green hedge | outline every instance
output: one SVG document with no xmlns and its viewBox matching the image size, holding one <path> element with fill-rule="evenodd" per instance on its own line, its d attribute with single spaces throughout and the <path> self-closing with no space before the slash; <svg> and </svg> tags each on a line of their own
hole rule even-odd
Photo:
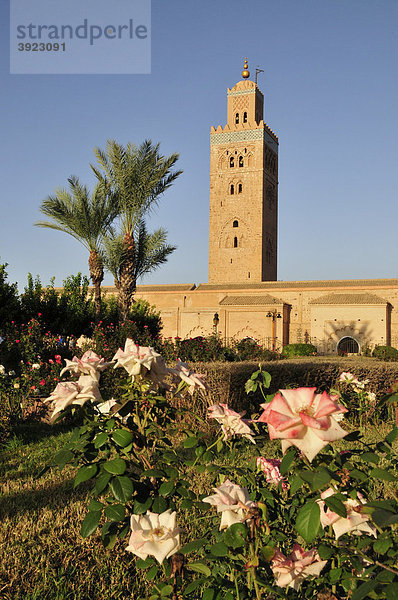
<svg viewBox="0 0 398 600">
<path fill-rule="evenodd" d="M 296 360 L 275 361 L 262 363 L 263 370 L 268 371 L 272 377 L 269 393 L 273 393 L 280 389 L 292 387 L 316 387 L 318 391 L 327 391 L 336 386 L 340 374 L 344 371 L 351 371 L 359 380 L 370 379 L 368 390 L 376 393 L 378 400 L 382 396 L 394 381 L 398 380 L 398 365 L 383 362 L 372 359 L 342 359 L 334 360 L 312 360 L 308 359 Z M 254 394 L 247 395 L 244 388 L 245 382 L 258 367 L 258 363 L 252 362 L 240 363 L 212 363 L 191 365 L 195 371 L 207 374 L 207 382 L 210 388 L 207 403 L 226 403 L 236 410 L 246 410 L 248 414 L 259 411 L 259 404 L 264 401 L 259 390 Z M 201 412 L 205 412 L 205 402 L 198 395 L 195 399 Z"/>
<path fill-rule="evenodd" d="M 385 361 L 398 361 L 398 351 L 396 348 L 389 346 L 376 346 L 373 351 L 372 356 Z"/>
<path fill-rule="evenodd" d="M 307 343 L 296 343 L 292 344 L 285 345 L 282 351 L 282 356 L 289 358 L 303 356 L 312 356 L 317 354 L 317 349 L 314 345 Z"/>
</svg>

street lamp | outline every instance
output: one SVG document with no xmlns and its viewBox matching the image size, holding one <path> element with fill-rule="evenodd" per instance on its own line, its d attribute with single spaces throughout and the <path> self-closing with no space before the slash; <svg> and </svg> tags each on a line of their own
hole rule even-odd
<svg viewBox="0 0 398 600">
<path fill-rule="evenodd" d="M 269 311 L 266 315 L 267 318 L 272 318 L 272 350 L 275 351 L 276 339 L 276 319 L 278 319 L 282 318 L 282 316 L 279 311 L 278 312 L 275 308 L 273 311 Z"/>
</svg>

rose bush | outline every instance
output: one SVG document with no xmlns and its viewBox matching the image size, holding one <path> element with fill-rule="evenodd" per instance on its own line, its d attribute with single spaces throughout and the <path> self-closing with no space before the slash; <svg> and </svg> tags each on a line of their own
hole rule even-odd
<svg viewBox="0 0 398 600">
<path fill-rule="evenodd" d="M 396 599 L 398 584 L 398 515 L 396 493 L 396 451 L 397 427 L 377 443 L 364 444 L 359 432 L 347 432 L 338 425 L 335 417 L 347 412 L 334 394 L 316 394 L 314 388 L 283 390 L 271 398 L 265 391 L 271 377 L 260 370 L 251 377 L 246 387 L 248 394 L 259 386 L 266 401 L 260 413 L 247 420 L 224 404 L 209 407 L 210 430 L 194 415 L 174 403 L 174 397 L 188 391 L 191 382 L 166 369 L 150 347 L 138 348 L 130 341 L 114 358 L 128 373 L 117 398 L 88 398 L 81 406 L 75 404 L 72 390 L 64 410 L 57 412 L 56 419 L 69 411 L 82 411 L 84 424 L 74 430 L 67 446 L 54 457 L 53 464 L 61 467 L 69 462 L 78 466 L 74 485 L 91 480 L 91 500 L 80 531 L 85 538 L 99 529 L 102 542 L 115 553 L 126 550 L 136 555 L 133 566 L 147 577 L 149 590 L 145 600 L 175 600 L 179 598 L 211 600 L 261 600 L 318 598 L 361 600 L 368 598 Z M 275 460 L 269 456 L 279 438 L 282 442 L 283 458 Z M 165 386 L 165 377 L 175 377 L 176 383 Z M 267 434 L 275 441 L 271 447 Z"/>
</svg>

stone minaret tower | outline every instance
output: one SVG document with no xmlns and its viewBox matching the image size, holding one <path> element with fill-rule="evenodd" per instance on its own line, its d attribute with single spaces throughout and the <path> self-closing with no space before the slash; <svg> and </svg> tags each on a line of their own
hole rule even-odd
<svg viewBox="0 0 398 600">
<path fill-rule="evenodd" d="M 277 205 L 278 165 L 278 138 L 263 120 L 263 108 L 264 98 L 256 83 L 250 79 L 246 58 L 242 78 L 228 93 L 227 123 L 225 127 L 211 128 L 210 181 L 209 274 L 209 283 L 255 283 L 277 279 Z"/>
</svg>

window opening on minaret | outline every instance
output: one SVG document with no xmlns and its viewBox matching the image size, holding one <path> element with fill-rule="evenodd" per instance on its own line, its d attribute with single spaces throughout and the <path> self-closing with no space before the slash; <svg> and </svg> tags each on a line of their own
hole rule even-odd
<svg viewBox="0 0 398 600">
<path fill-rule="evenodd" d="M 235 235 L 234 240 L 234 248 L 237 248 L 238 246 L 238 239 Z"/>
<path fill-rule="evenodd" d="M 240 182 L 238 185 L 238 193 L 242 193 L 242 185 Z"/>
<path fill-rule="evenodd" d="M 247 113 L 246 110 L 243 114 L 243 123 L 247 123 Z"/>
<path fill-rule="evenodd" d="M 233 195 L 234 195 L 235 191 L 234 184 L 231 184 L 230 187 L 230 194 Z"/>
<path fill-rule="evenodd" d="M 239 124 L 239 113 L 236 113 L 235 118 L 235 124 Z"/>
<path fill-rule="evenodd" d="M 236 228 L 239 226 L 238 223 L 237 219 L 236 221 L 235 219 L 233 222 L 233 227 Z"/>
<path fill-rule="evenodd" d="M 230 158 L 230 167 L 233 168 L 234 166 L 234 158 L 232 155 Z"/>
<path fill-rule="evenodd" d="M 250 272 L 248 272 L 248 277 L 250 280 Z"/>
<path fill-rule="evenodd" d="M 244 165 L 243 157 L 241 156 L 239 156 L 239 158 L 238 163 L 239 167 L 243 167 Z"/>
</svg>

